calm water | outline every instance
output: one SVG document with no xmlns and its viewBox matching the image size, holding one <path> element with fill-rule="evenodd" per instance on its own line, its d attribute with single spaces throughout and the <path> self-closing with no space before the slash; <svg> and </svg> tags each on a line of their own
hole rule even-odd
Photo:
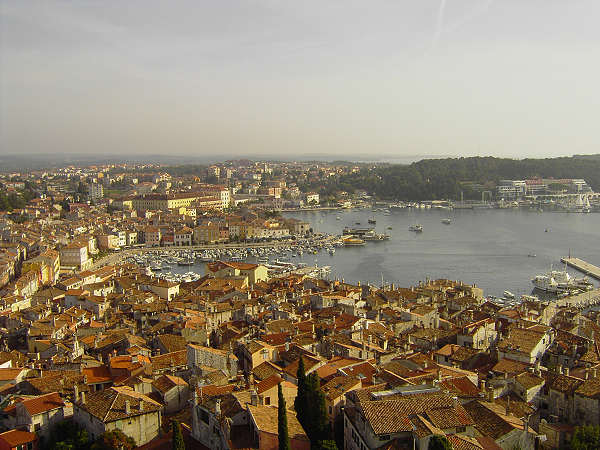
<svg viewBox="0 0 600 450">
<path fill-rule="evenodd" d="M 355 226 L 356 221 L 368 227 L 367 220 L 375 215 L 377 231 L 391 233 L 391 240 L 383 242 L 369 242 L 363 247 L 338 248 L 333 256 L 324 252 L 291 259 L 313 264 L 316 258 L 319 266 L 332 265 L 332 276 L 351 282 L 361 281 L 381 285 L 382 275 L 386 283 L 394 283 L 407 287 L 427 278 L 445 278 L 474 283 L 483 288 L 486 295 L 501 296 L 505 289 L 518 295 L 531 293 L 531 277 L 549 270 L 552 264 L 556 268 L 561 268 L 560 258 L 570 254 L 600 266 L 600 214 L 543 213 L 515 210 L 458 210 L 454 211 L 434 210 L 391 209 L 391 216 L 365 209 L 342 211 L 314 211 L 286 213 L 286 217 L 293 217 L 309 222 L 315 230 L 340 234 L 344 226 Z M 409 226 L 418 223 L 423 226 L 424 231 L 418 234 L 407 230 Z M 453 218 L 450 225 L 443 224 L 440 220 L 447 217 Z M 572 274 L 582 275 L 569 269 Z M 527 257 L 530 253 L 538 256 Z"/>
</svg>

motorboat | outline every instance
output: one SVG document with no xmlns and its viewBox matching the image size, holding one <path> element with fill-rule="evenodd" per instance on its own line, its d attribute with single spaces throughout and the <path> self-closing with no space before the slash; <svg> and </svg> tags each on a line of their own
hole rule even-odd
<svg viewBox="0 0 600 450">
<path fill-rule="evenodd" d="M 444 224 L 448 225 L 452 223 L 452 219 L 450 218 L 445 218 L 440 221 Z"/>
<path fill-rule="evenodd" d="M 511 292 L 507 290 L 506 289 L 503 293 L 504 297 L 508 299 L 514 299 L 515 297 L 515 295 Z"/>
<path fill-rule="evenodd" d="M 409 231 L 418 232 L 422 232 L 423 230 L 423 229 L 422 225 L 418 224 L 414 225 L 409 226 Z"/>
</svg>

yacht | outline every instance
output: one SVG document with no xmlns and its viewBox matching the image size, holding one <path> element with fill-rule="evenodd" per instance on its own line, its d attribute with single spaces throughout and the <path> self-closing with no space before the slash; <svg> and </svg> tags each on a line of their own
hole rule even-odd
<svg viewBox="0 0 600 450">
<path fill-rule="evenodd" d="M 414 225 L 409 226 L 409 231 L 418 232 L 422 232 L 423 230 L 423 229 L 422 225 L 418 224 Z"/>
<path fill-rule="evenodd" d="M 552 270 L 545 274 L 535 276 L 531 281 L 536 289 L 543 291 L 557 294 L 568 293 L 577 290 L 581 290 L 585 291 L 593 289 L 593 284 L 586 278 L 573 278 L 565 271 L 567 270 L 561 271 Z"/>
</svg>

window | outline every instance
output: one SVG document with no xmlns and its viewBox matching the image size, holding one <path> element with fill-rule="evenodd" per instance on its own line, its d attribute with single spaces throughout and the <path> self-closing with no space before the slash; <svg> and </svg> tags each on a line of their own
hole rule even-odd
<svg viewBox="0 0 600 450">
<path fill-rule="evenodd" d="M 265 405 L 269 405 L 271 404 L 270 401 L 270 397 L 265 397 Z"/>
</svg>

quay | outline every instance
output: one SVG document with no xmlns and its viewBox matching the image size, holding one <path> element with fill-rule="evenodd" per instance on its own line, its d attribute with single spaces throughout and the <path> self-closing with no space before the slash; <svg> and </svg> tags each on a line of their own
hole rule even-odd
<svg viewBox="0 0 600 450">
<path fill-rule="evenodd" d="M 554 304 L 559 307 L 569 306 L 579 308 L 587 308 L 595 305 L 600 304 L 600 289 L 595 289 L 590 291 L 558 299 Z"/>
<path fill-rule="evenodd" d="M 562 262 L 575 269 L 583 273 L 599 280 L 600 280 L 600 268 L 592 264 L 586 262 L 578 258 L 565 257 L 561 259 Z"/>
</svg>

